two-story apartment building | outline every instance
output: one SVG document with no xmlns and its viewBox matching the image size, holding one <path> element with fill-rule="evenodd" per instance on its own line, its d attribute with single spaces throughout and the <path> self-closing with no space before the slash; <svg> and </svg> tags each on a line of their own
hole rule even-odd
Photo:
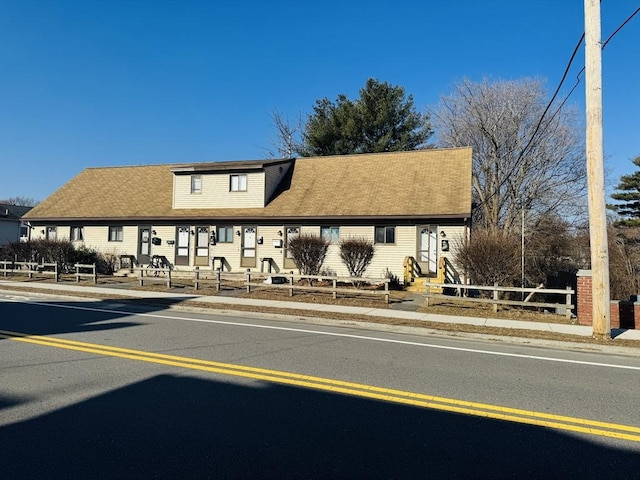
<svg viewBox="0 0 640 480">
<path fill-rule="evenodd" d="M 341 275 L 348 274 L 339 257 L 339 240 L 354 236 L 370 239 L 375 245 L 375 255 L 366 275 L 379 277 L 388 271 L 401 277 L 405 257 L 414 257 L 424 272 L 435 272 L 438 258 L 451 256 L 456 244 L 468 234 L 471 214 L 471 177 L 472 157 L 470 147 L 386 153 L 273 160 L 243 161 L 99 168 L 87 168 L 24 216 L 33 227 L 31 238 L 67 238 L 78 244 L 118 254 L 135 256 L 139 264 L 148 264 L 151 255 L 165 256 L 176 270 L 221 267 L 226 271 L 250 269 L 275 272 L 295 270 L 296 266 L 286 249 L 289 239 L 302 233 L 320 234 L 331 242 L 324 268 Z"/>
</svg>

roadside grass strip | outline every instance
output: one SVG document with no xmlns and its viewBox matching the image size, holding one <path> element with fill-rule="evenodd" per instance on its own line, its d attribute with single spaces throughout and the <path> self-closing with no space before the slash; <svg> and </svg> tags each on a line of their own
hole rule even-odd
<svg viewBox="0 0 640 480">
<path fill-rule="evenodd" d="M 419 407 L 518 423 L 545 427 L 636 442 L 640 442 L 640 427 L 579 418 L 448 398 L 314 376 L 172 355 L 149 352 L 75 341 L 51 337 L 0 330 L 0 338 L 38 345 L 170 366 L 239 377 L 372 399 Z"/>
</svg>

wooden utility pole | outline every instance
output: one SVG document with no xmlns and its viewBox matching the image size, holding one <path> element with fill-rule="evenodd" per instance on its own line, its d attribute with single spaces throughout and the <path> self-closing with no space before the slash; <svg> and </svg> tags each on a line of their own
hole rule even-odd
<svg viewBox="0 0 640 480">
<path fill-rule="evenodd" d="M 592 309 L 593 335 L 598 338 L 610 338 L 610 301 L 609 268 L 604 178 L 602 110 L 602 90 L 600 0 L 584 0 L 585 10 L 585 73 L 586 95 L 586 157 L 587 163 L 589 220 L 592 279 Z"/>
</svg>

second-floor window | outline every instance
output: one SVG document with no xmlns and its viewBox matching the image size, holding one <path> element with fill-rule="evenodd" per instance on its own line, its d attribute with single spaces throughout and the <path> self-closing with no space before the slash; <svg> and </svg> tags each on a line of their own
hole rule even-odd
<svg viewBox="0 0 640 480">
<path fill-rule="evenodd" d="M 237 175 L 230 175 L 230 191 L 247 191 L 247 174 L 239 174 Z"/>
<path fill-rule="evenodd" d="M 194 194 L 200 194 L 202 191 L 202 179 L 200 175 L 195 175 L 191 176 L 191 193 Z"/>
</svg>

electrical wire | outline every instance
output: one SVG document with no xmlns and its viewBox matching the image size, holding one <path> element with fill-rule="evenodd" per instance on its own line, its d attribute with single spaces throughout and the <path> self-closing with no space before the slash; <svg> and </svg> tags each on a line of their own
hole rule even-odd
<svg viewBox="0 0 640 480">
<path fill-rule="evenodd" d="M 573 51 L 565 69 L 562 77 L 553 95 L 539 119 L 534 130 L 525 146 L 521 151 L 513 167 L 512 172 L 519 166 L 519 164 L 540 130 L 543 121 L 558 95 L 560 90 L 566 79 L 572 64 L 580 48 L 585 37 L 585 33 L 583 32 Z M 583 66 L 576 76 L 576 82 L 572 88 L 560 104 L 555 110 L 550 120 L 553 120 L 563 107 L 580 83 L 582 73 L 586 70 Z M 640 6 L 602 43 L 602 51 L 615 36 L 634 16 L 640 12 Z M 511 175 L 507 175 L 502 183 L 490 197 L 496 195 Z"/>
</svg>

